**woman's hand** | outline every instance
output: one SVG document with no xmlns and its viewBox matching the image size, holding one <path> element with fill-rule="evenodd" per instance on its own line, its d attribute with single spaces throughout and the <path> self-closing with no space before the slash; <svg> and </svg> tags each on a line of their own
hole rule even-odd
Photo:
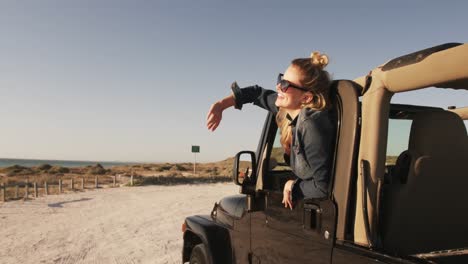
<svg viewBox="0 0 468 264">
<path fill-rule="evenodd" d="M 235 105 L 235 98 L 233 94 L 230 94 L 232 95 L 226 97 L 210 106 L 210 109 L 207 115 L 207 126 L 208 130 L 214 131 L 217 128 L 221 121 L 222 117 L 222 112 L 226 109 Z"/>
<path fill-rule="evenodd" d="M 221 102 L 216 102 L 211 106 L 209 111 L 207 115 L 207 126 L 208 130 L 214 131 L 217 128 L 221 121 L 222 117 L 222 112 L 224 111 L 224 107 L 223 107 Z"/>
<path fill-rule="evenodd" d="M 284 187 L 283 194 L 283 198 L 282 202 L 285 206 L 285 208 L 289 208 L 288 207 L 292 210 L 293 208 L 293 204 L 291 198 L 292 186 L 294 182 L 294 180 L 288 180 L 285 185 Z"/>
</svg>

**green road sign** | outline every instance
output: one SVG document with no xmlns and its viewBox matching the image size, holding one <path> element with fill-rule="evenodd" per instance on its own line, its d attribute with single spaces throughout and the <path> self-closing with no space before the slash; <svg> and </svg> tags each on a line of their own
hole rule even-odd
<svg viewBox="0 0 468 264">
<path fill-rule="evenodd" d="M 200 151 L 200 146 L 192 146 L 192 153 L 199 153 Z"/>
</svg>

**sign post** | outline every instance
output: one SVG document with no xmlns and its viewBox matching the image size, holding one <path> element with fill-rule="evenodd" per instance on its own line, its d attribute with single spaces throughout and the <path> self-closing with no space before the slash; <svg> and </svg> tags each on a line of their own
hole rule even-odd
<svg viewBox="0 0 468 264">
<path fill-rule="evenodd" d="M 199 153 L 200 151 L 200 146 L 192 145 L 192 153 L 194 153 L 194 171 L 193 173 L 195 176 L 196 172 L 196 153 Z"/>
</svg>

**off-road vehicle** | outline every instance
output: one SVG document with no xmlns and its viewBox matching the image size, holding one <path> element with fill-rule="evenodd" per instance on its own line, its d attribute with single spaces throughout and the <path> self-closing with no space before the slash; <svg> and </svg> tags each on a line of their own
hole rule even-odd
<svg viewBox="0 0 468 264">
<path fill-rule="evenodd" d="M 295 203 L 294 209 L 286 209 L 281 202 L 284 183 L 293 176 L 283 157 L 278 138 L 279 134 L 273 113 L 267 116 L 257 151 L 242 151 L 235 157 L 233 179 L 240 187 L 240 194 L 222 198 L 214 207 L 210 215 L 187 216 L 183 225 L 182 262 L 199 263 L 455 263 L 468 263 L 468 139 L 464 120 L 468 120 L 468 107 L 447 107 L 442 108 L 417 105 L 392 104 L 391 99 L 394 94 L 427 88 L 442 89 L 446 88 L 468 90 L 468 44 L 448 43 L 396 58 L 374 69 L 368 75 L 352 80 L 337 80 L 332 83 L 334 108 L 338 117 L 332 174 L 327 198 L 301 200 Z"/>
</svg>

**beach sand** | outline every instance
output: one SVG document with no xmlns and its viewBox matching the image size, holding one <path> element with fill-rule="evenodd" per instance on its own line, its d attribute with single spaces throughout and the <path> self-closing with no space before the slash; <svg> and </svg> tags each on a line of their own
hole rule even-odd
<svg viewBox="0 0 468 264">
<path fill-rule="evenodd" d="M 115 263 L 119 264 L 130 263 L 181 263 L 182 237 L 181 226 L 186 216 L 210 213 L 214 203 L 224 196 L 238 194 L 238 187 L 231 183 L 217 183 L 211 184 L 164 186 L 151 186 L 112 188 L 43 197 L 27 201 L 12 201 L 0 204 L 0 263 L 4 264 L 13 263 Z"/>
</svg>

